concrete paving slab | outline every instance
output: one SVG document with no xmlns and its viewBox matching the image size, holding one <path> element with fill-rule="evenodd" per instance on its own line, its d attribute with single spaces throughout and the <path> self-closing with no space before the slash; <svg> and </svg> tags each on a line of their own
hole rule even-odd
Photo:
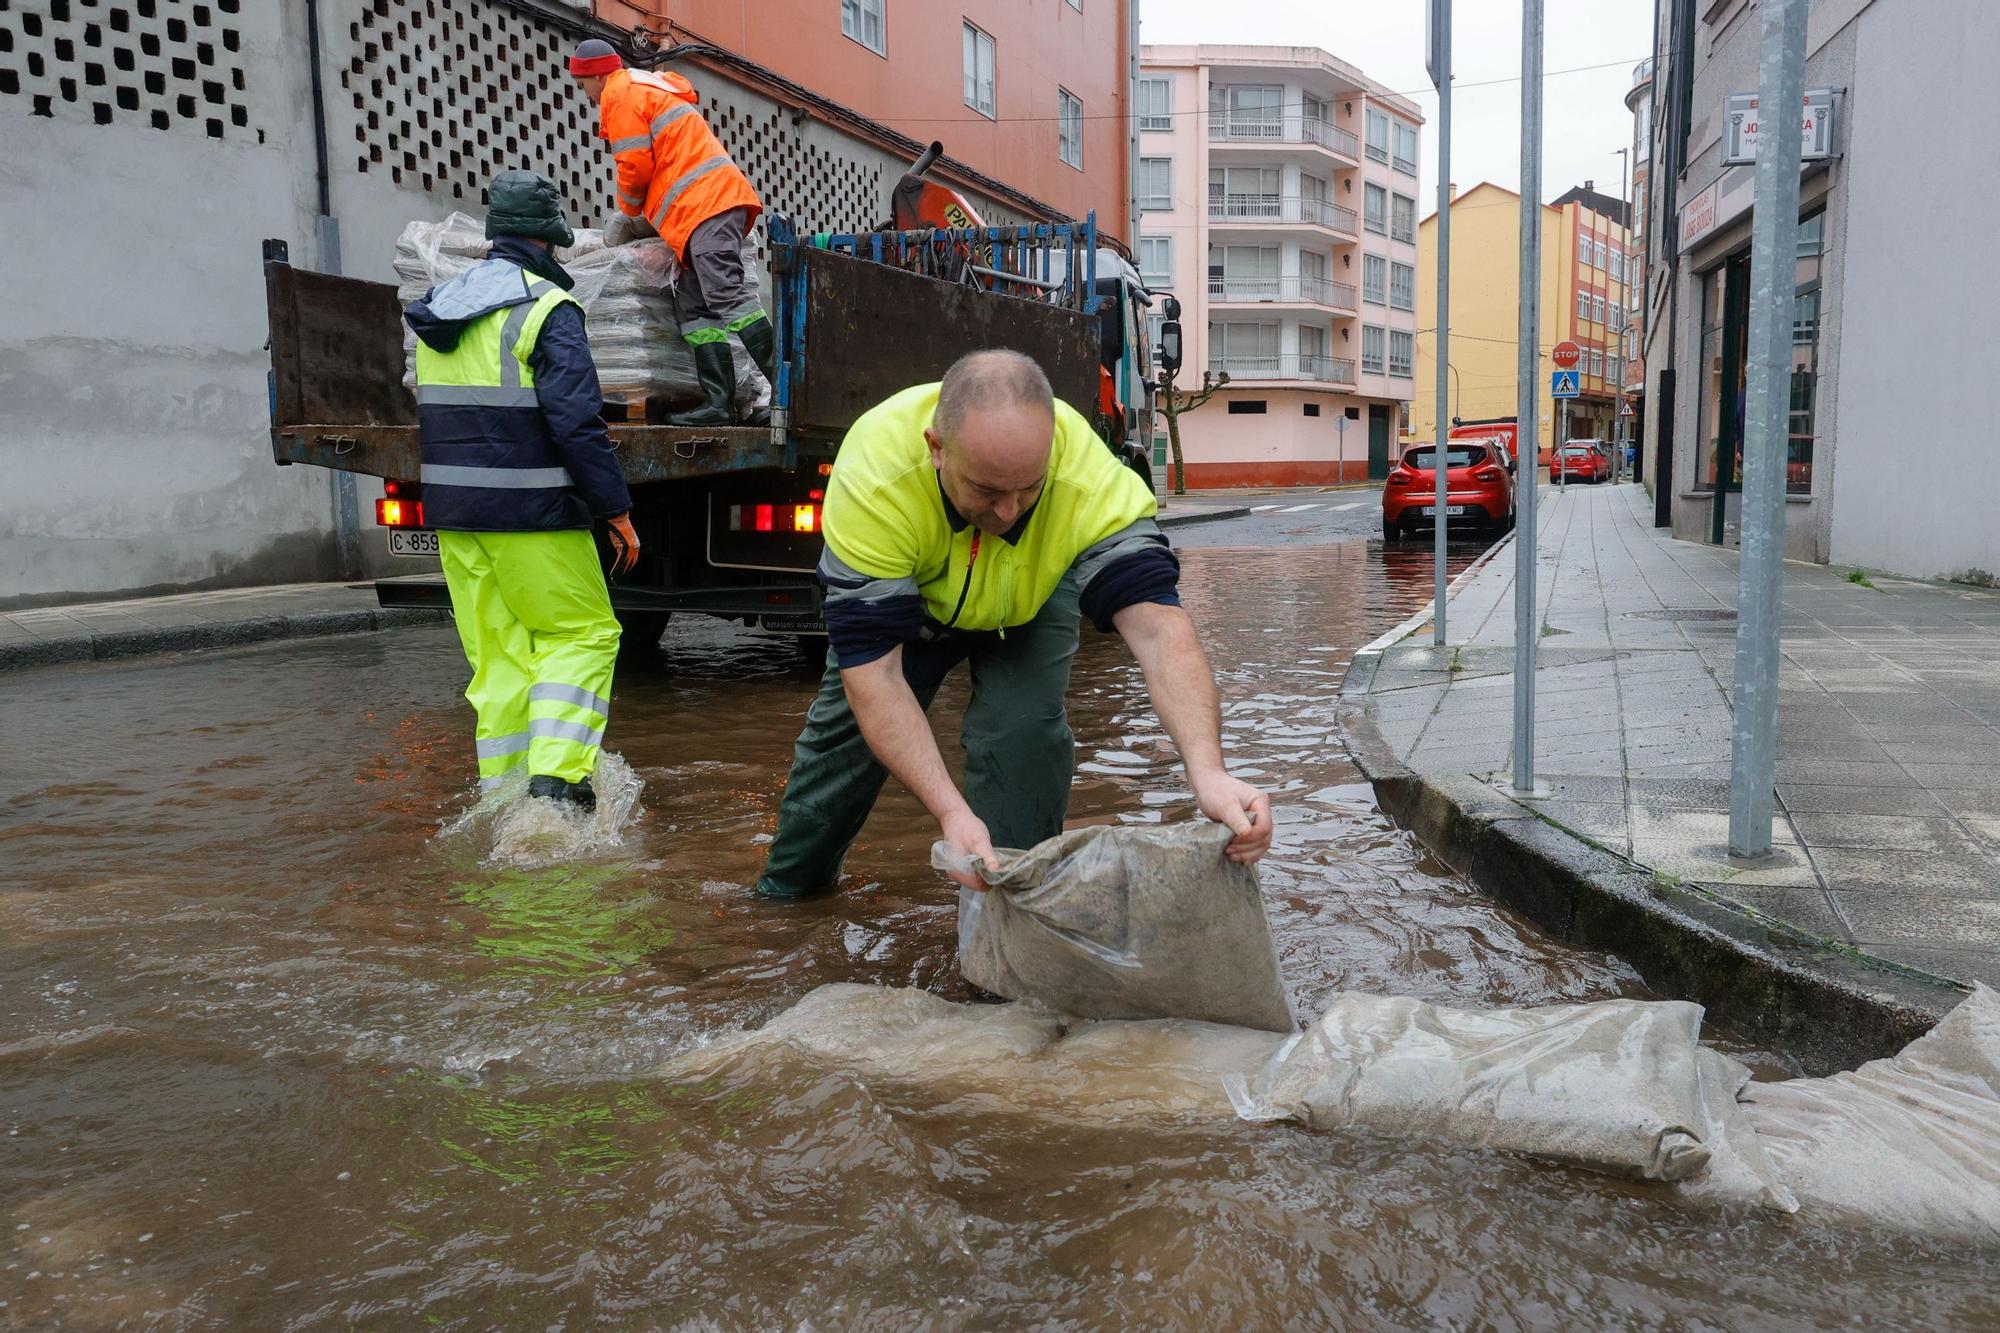
<svg viewBox="0 0 2000 1333">
<path fill-rule="evenodd" d="M 1915 892 L 1904 893 L 1834 890 L 1830 894 L 1858 945 L 1897 944 L 1936 948 L 1945 942 L 1992 957 L 2000 957 L 2000 901 L 1946 897 Z"/>
<path fill-rule="evenodd" d="M 1983 853 L 1969 848 L 1955 852 L 1873 848 L 1816 847 L 1812 855 L 1829 888 L 1837 892 L 1915 892 L 1934 897 L 1970 898 L 2000 902 L 2000 869 Z"/>
<path fill-rule="evenodd" d="M 1808 934 L 1840 943 L 1852 943 L 1852 936 L 1847 925 L 1836 912 L 1826 892 L 1818 886 L 1759 885 L 1737 882 L 1701 884 L 1701 888 L 1769 919 L 1782 922 Z"/>
</svg>

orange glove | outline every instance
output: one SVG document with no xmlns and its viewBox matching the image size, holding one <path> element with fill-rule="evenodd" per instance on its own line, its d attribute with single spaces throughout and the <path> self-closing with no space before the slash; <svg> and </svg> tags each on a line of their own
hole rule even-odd
<svg viewBox="0 0 2000 1333">
<path fill-rule="evenodd" d="M 641 544 L 629 517 L 629 512 L 608 518 L 608 537 L 614 553 L 610 571 L 613 576 L 621 575 L 629 572 L 636 567 Z"/>
</svg>

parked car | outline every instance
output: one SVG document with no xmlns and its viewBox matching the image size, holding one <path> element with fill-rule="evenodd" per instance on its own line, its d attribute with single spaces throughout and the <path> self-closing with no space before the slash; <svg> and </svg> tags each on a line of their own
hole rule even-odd
<svg viewBox="0 0 2000 1333">
<path fill-rule="evenodd" d="M 1464 525 L 1493 536 L 1511 529 L 1514 519 L 1514 488 L 1512 462 L 1503 443 L 1491 440 L 1451 442 L 1446 449 L 1447 528 Z M 1385 539 L 1394 541 L 1412 530 L 1435 527 L 1435 444 L 1421 444 L 1408 447 L 1397 466 L 1389 473 L 1383 492 L 1383 527 Z"/>
<path fill-rule="evenodd" d="M 1604 442 L 1591 439 L 1574 439 L 1567 442 L 1559 454 L 1552 469 L 1551 481 L 1598 483 L 1609 480 L 1613 471 L 1612 462 Z"/>
</svg>

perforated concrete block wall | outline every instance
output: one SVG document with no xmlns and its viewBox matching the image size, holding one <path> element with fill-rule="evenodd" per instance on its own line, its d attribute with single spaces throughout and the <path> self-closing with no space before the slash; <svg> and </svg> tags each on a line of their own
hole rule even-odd
<svg viewBox="0 0 2000 1333">
<path fill-rule="evenodd" d="M 253 122 L 240 56 L 244 43 L 241 0 L 0 0 L 0 99 L 19 99 L 15 107 L 37 117 L 144 126 L 177 134 L 264 142 L 269 127 Z"/>
</svg>

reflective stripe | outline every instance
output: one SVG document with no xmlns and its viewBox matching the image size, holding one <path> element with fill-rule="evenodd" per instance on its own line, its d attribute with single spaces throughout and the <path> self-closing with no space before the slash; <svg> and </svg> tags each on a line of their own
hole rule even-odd
<svg viewBox="0 0 2000 1333">
<path fill-rule="evenodd" d="M 649 128 L 650 134 L 654 139 L 669 125 L 685 116 L 696 113 L 696 108 L 688 103 L 680 102 L 662 112 L 651 121 Z"/>
<path fill-rule="evenodd" d="M 481 777 L 479 784 L 481 792 L 492 790 L 504 784 L 508 780 L 504 775 L 494 777 Z"/>
<path fill-rule="evenodd" d="M 539 683 L 532 686 L 529 693 L 530 702 L 553 701 L 577 705 L 608 717 L 609 701 L 583 688 L 557 683 Z"/>
<path fill-rule="evenodd" d="M 761 320 L 768 320 L 768 316 L 759 304 L 753 299 L 749 302 L 737 308 L 737 312 L 729 316 L 725 326 L 731 333 L 738 333 Z"/>
<path fill-rule="evenodd" d="M 572 486 L 575 482 L 567 469 L 561 467 L 529 468 L 507 468 L 422 464 L 420 468 L 420 479 L 424 484 L 499 489 L 552 489 Z"/>
<path fill-rule="evenodd" d="M 600 746 L 604 735 L 604 728 L 592 729 L 582 724 L 552 719 L 533 719 L 530 725 L 530 735 L 538 739 L 555 739 L 575 742 L 590 747 Z"/>
<path fill-rule="evenodd" d="M 1122 558 L 1151 547 L 1165 547 L 1167 543 L 1156 522 L 1150 518 L 1143 518 L 1094 544 L 1080 555 L 1073 566 L 1080 587 L 1086 587 L 1111 564 Z"/>
<path fill-rule="evenodd" d="M 620 187 L 618 191 L 619 197 L 622 202 L 636 208 L 644 206 L 644 193 L 636 194 L 629 192 Z"/>
<path fill-rule="evenodd" d="M 640 149 L 650 149 L 653 139 L 651 135 L 637 135 L 613 141 L 609 145 L 609 151 L 615 156 L 623 153 Z"/>
<path fill-rule="evenodd" d="M 729 336 L 728 331 L 721 327 L 711 326 L 687 328 L 683 330 L 683 340 L 691 347 L 709 343 L 727 343 Z"/>
<path fill-rule="evenodd" d="M 826 601 L 830 603 L 856 601 L 867 603 L 879 602 L 897 597 L 918 595 L 919 589 L 915 577 L 878 578 L 857 570 L 834 554 L 830 546 L 823 546 L 817 572 L 822 583 L 828 590 Z"/>
<path fill-rule="evenodd" d="M 675 201 L 696 181 L 718 170 L 735 167 L 727 153 L 723 152 L 700 163 L 676 179 L 666 193 L 656 214 L 650 219 L 663 236 L 666 231 L 665 220 Z"/>
<path fill-rule="evenodd" d="M 435 384 L 419 384 L 416 394 L 419 405 L 448 406 L 539 407 L 539 400 L 534 387 L 518 387 Z M 515 307 L 524 310 L 529 307 Z"/>
<path fill-rule="evenodd" d="M 519 389 L 521 376 L 521 362 L 513 352 L 522 328 L 535 308 L 535 302 L 514 306 L 509 311 L 500 334 L 499 347 L 499 369 L 502 387 Z"/>
<path fill-rule="evenodd" d="M 520 732 L 492 738 L 475 738 L 476 756 L 482 760 L 525 752 L 529 747 L 531 736 L 530 732 Z"/>
</svg>

